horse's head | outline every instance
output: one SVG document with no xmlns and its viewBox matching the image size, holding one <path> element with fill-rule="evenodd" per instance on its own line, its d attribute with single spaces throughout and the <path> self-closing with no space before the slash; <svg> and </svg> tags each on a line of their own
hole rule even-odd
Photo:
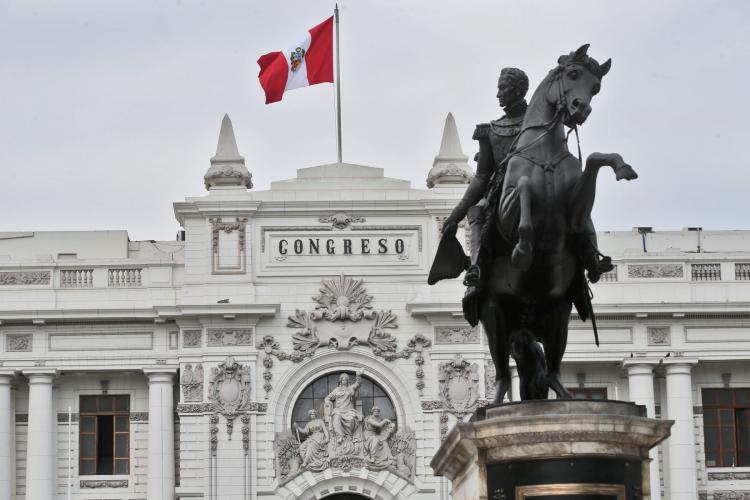
<svg viewBox="0 0 750 500">
<path fill-rule="evenodd" d="M 585 44 L 575 51 L 567 55 L 560 56 L 557 67 L 550 72 L 550 84 L 547 91 L 547 100 L 551 106 L 561 107 L 563 122 L 568 127 L 583 124 L 591 112 L 591 99 L 600 91 L 601 81 L 611 68 L 611 58 L 600 65 L 596 60 L 586 54 L 589 46 Z"/>
</svg>

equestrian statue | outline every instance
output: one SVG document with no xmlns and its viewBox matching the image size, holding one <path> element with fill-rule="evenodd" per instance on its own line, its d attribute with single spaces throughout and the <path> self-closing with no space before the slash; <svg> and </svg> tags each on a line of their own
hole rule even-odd
<svg viewBox="0 0 750 500">
<path fill-rule="evenodd" d="M 584 123 L 591 112 L 591 100 L 600 90 L 602 78 L 610 71 L 611 59 L 601 64 L 587 54 L 587 43 L 574 52 L 560 57 L 557 64 L 540 84 L 527 105 L 524 99 L 528 86 L 527 76 L 517 68 L 503 68 L 498 83 L 498 99 L 506 114 L 498 120 L 477 126 L 473 136 L 479 143 L 476 174 L 461 200 L 443 224 L 443 233 L 428 280 L 431 285 L 442 279 L 456 277 L 466 269 L 464 280 L 467 290 L 462 302 L 465 319 L 474 327 L 480 321 L 485 331 L 496 372 L 494 404 L 501 403 L 511 384 L 509 357 L 515 358 L 521 382 L 521 399 L 545 399 L 550 388 L 561 398 L 571 397 L 560 380 L 561 362 L 566 348 L 568 324 L 573 304 L 583 321 L 591 319 L 597 346 L 598 338 L 589 285 L 613 268 L 610 258 L 600 254 L 591 217 L 599 168 L 612 167 L 617 180 L 633 180 L 638 176 L 619 154 L 591 153 L 582 169 L 579 147 L 577 157 L 570 153 L 567 144 L 568 134 Z M 466 258 L 455 236 L 458 224 L 464 217 L 468 218 L 470 230 L 470 256 Z"/>
</svg>

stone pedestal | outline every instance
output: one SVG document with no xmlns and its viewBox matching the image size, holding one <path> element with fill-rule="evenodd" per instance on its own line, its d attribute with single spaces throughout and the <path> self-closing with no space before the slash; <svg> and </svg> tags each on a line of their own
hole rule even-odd
<svg viewBox="0 0 750 500">
<path fill-rule="evenodd" d="M 479 410 L 469 423 L 458 423 L 449 433 L 430 464 L 436 474 L 452 480 L 452 500 L 515 500 L 559 497 L 563 500 L 580 500 L 592 498 L 622 500 L 634 498 L 650 499 L 649 470 L 649 450 L 668 437 L 673 421 L 647 418 L 645 407 L 631 403 L 615 401 L 549 400 L 506 404 Z"/>
</svg>

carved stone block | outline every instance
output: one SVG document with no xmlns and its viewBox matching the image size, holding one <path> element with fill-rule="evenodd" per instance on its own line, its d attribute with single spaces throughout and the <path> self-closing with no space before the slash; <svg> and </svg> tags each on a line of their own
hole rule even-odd
<svg viewBox="0 0 750 500">
<path fill-rule="evenodd" d="M 193 348 L 201 346 L 202 336 L 202 330 L 183 330 L 183 348 Z"/>
<path fill-rule="evenodd" d="M 670 328 L 667 326 L 663 327 L 650 327 L 647 329 L 648 341 L 648 345 L 671 345 L 671 335 Z"/>
<path fill-rule="evenodd" d="M 186 364 L 180 380 L 184 401 L 203 401 L 203 383 L 204 379 L 203 372 L 203 368 L 201 364 L 196 364 L 194 370 L 191 364 Z"/>
<path fill-rule="evenodd" d="M 253 329 L 209 329 L 207 332 L 207 345 L 210 347 L 229 346 L 252 345 Z"/>
<path fill-rule="evenodd" d="M 33 349 L 33 338 L 32 334 L 6 334 L 6 350 L 9 352 L 31 352 Z"/>
<path fill-rule="evenodd" d="M 473 412 L 478 406 L 479 395 L 478 386 L 479 377 L 477 364 L 468 362 L 460 354 L 456 354 L 452 360 L 439 365 L 439 391 L 440 397 L 446 409 L 458 417 Z"/>
<path fill-rule="evenodd" d="M 452 327 L 446 326 L 435 327 L 435 344 L 479 344 L 479 335 L 478 328 L 475 327 L 465 326 Z"/>
<path fill-rule="evenodd" d="M 39 285 L 49 285 L 51 281 L 51 271 L 19 271 L 17 272 L 0 272 L 0 286 Z"/>
</svg>

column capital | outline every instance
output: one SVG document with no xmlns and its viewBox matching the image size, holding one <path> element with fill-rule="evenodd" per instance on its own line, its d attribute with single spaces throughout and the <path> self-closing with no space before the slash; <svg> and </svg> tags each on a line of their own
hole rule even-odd
<svg viewBox="0 0 750 500">
<path fill-rule="evenodd" d="M 177 367 L 171 367 L 166 366 L 162 367 L 144 368 L 143 372 L 148 379 L 149 383 L 172 383 L 176 376 L 178 370 Z"/>
<path fill-rule="evenodd" d="M 18 370 L 5 368 L 0 368 L 0 385 L 7 385 L 12 383 L 19 373 Z"/>
<path fill-rule="evenodd" d="M 667 358 L 662 361 L 667 375 L 674 374 L 690 374 L 693 366 L 698 365 L 698 360 L 694 358 Z"/>
<path fill-rule="evenodd" d="M 652 373 L 654 369 L 659 363 L 659 359 L 651 358 L 627 358 L 622 361 L 622 367 L 627 369 L 629 374 L 641 374 Z"/>
<path fill-rule="evenodd" d="M 35 368 L 23 369 L 22 374 L 29 380 L 29 384 L 38 383 L 47 383 L 51 384 L 56 376 L 58 375 L 58 370 L 51 368 L 47 368 L 37 367 Z"/>
</svg>

